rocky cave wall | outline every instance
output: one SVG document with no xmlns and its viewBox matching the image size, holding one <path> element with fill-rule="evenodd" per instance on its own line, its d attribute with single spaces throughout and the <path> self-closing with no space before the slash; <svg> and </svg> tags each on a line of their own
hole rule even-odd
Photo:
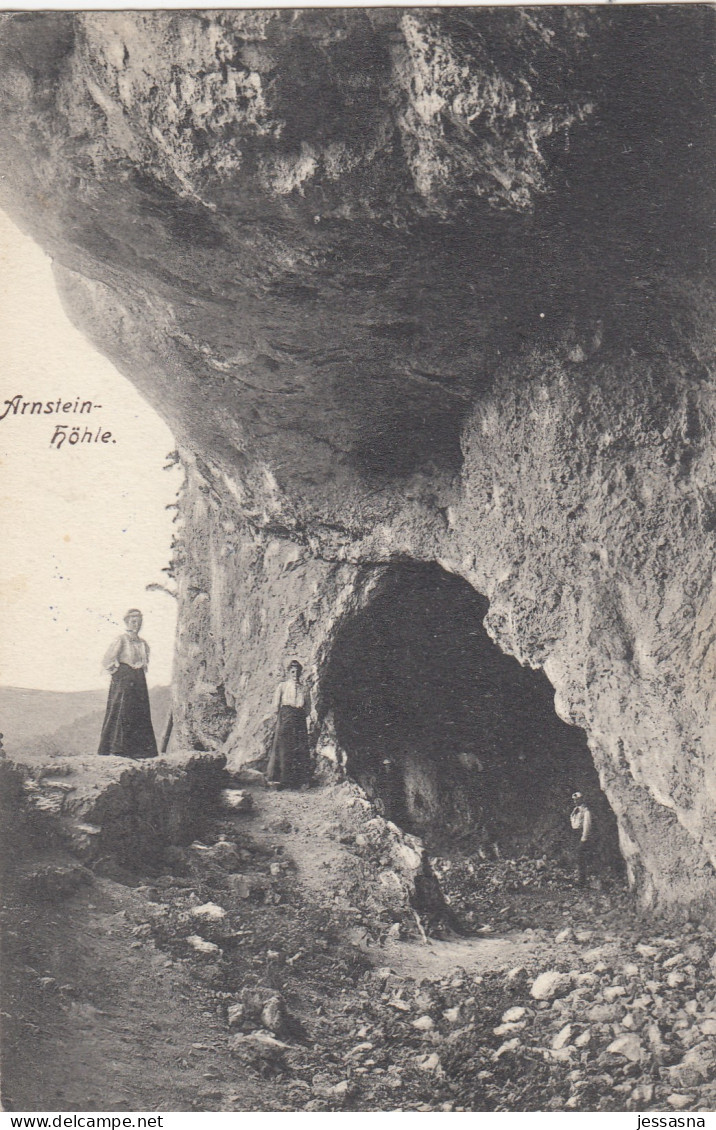
<svg viewBox="0 0 716 1130">
<path fill-rule="evenodd" d="M 337 624 L 365 602 L 376 578 L 353 564 L 321 560 L 306 544 L 281 536 L 266 523 L 248 521 L 240 511 L 221 471 L 184 452 L 185 482 L 180 493 L 178 517 L 171 568 L 177 577 L 181 612 L 178 625 L 174 677 L 174 744 L 210 749 L 224 747 L 233 766 L 264 758 L 271 740 L 275 718 L 273 699 L 277 683 L 285 677 L 289 659 L 298 658 L 313 684 Z"/>
<path fill-rule="evenodd" d="M 304 546 L 237 519 L 235 508 L 222 499 L 221 476 L 186 455 L 172 570 L 178 575 L 183 613 L 179 625 L 174 683 L 175 747 L 225 750 L 232 765 L 265 761 L 274 729 L 273 693 L 291 658 L 300 658 L 315 701 L 312 733 L 321 753 L 365 787 L 391 820 L 444 846 L 501 844 L 503 850 L 563 850 L 569 837 L 565 816 L 573 788 L 583 788 L 599 806 L 601 791 L 582 730 L 562 724 L 554 711 L 553 692 L 546 678 L 503 654 L 482 628 L 488 602 L 467 583 L 434 564 L 350 565 L 319 560 Z M 612 827 L 605 803 L 602 822 L 607 842 Z M 381 772 L 385 758 L 392 760 L 389 774 Z"/>
<path fill-rule="evenodd" d="M 188 468 L 176 562 L 180 594 L 176 697 L 179 732 L 200 747 L 223 744 L 234 761 L 252 759 L 265 744 L 272 688 L 287 652 L 298 652 L 315 684 L 324 748 L 333 740 L 320 685 L 340 623 L 369 604 L 383 568 L 398 560 L 432 563 L 465 579 L 490 603 L 485 626 L 502 649 L 547 674 L 562 718 L 585 729 L 598 775 L 618 820 L 622 850 L 643 904 L 714 916 L 716 844 L 713 567 L 716 505 L 710 215 L 713 211 L 712 9 L 685 7 L 6 14 L 0 32 L 2 203 L 52 255 L 59 287 L 71 317 L 138 387 L 174 429 Z"/>
</svg>

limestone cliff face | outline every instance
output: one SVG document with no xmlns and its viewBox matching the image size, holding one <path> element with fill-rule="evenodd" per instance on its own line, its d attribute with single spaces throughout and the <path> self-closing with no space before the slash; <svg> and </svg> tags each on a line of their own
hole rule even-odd
<svg viewBox="0 0 716 1130">
<path fill-rule="evenodd" d="M 502 649 L 549 675 L 560 716 L 585 728 L 601 782 L 618 819 L 623 852 L 645 903 L 714 909 L 716 852 L 713 557 L 716 526 L 712 294 L 707 284 L 712 144 L 708 81 L 714 13 L 692 6 L 608 10 L 575 8 L 38 14 L 6 15 L 0 31 L 0 84 L 3 205 L 50 251 L 70 316 L 134 382 L 174 428 L 188 467 L 176 564 L 181 597 L 176 696 L 180 730 L 201 748 L 223 744 L 234 761 L 252 759 L 265 747 L 272 689 L 287 650 L 302 656 L 314 683 L 323 745 L 334 740 L 321 684 L 340 625 L 369 607 L 386 568 L 397 559 L 439 563 L 489 599 L 488 630 Z"/>
<path fill-rule="evenodd" d="M 532 353 L 482 402 L 466 432 L 464 490 L 453 514 L 454 542 L 464 552 L 454 564 L 490 600 L 487 627 L 502 646 L 530 664 L 541 664 L 555 687 L 558 713 L 586 729 L 603 786 L 619 819 L 623 852 L 648 901 L 676 881 L 673 898 L 696 898 L 712 888 L 714 851 L 714 680 L 716 595 L 714 591 L 714 390 L 697 347 L 689 352 L 626 358 Z"/>
<path fill-rule="evenodd" d="M 269 524 L 245 519 L 221 472 L 184 452 L 186 479 L 180 498 L 180 522 L 175 540 L 174 567 L 178 578 L 181 613 L 178 629 L 175 680 L 175 720 L 182 742 L 202 748 L 215 748 L 225 743 L 235 765 L 264 756 L 272 735 L 275 717 L 273 698 L 276 684 L 284 678 L 287 656 L 298 657 L 315 671 L 340 619 L 361 607 L 375 579 L 364 578 L 358 565 L 324 561 L 305 545 L 278 535 Z"/>
</svg>

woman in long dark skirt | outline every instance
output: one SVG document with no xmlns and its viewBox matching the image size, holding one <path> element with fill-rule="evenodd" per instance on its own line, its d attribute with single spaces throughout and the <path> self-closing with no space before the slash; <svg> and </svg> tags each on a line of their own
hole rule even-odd
<svg viewBox="0 0 716 1130">
<path fill-rule="evenodd" d="M 284 787 L 297 788 L 309 781 L 311 766 L 307 726 L 307 720 L 311 711 L 310 693 L 301 681 L 302 666 L 296 659 L 289 664 L 287 679 L 278 686 L 274 700 L 277 718 L 273 742 L 267 770 L 267 779 Z"/>
<path fill-rule="evenodd" d="M 145 674 L 149 660 L 149 646 L 138 634 L 142 624 L 142 613 L 137 609 L 130 609 L 124 618 L 126 631 L 113 642 L 103 659 L 103 665 L 112 676 L 98 753 L 102 755 L 114 755 L 137 759 L 159 756 L 151 720 L 150 705 Z"/>
</svg>

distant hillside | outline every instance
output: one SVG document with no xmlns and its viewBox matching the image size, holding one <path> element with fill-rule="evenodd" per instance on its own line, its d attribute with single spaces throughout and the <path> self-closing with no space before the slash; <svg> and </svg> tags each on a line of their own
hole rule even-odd
<svg viewBox="0 0 716 1130">
<path fill-rule="evenodd" d="M 28 750 L 49 754 L 57 753 L 69 756 L 82 753 L 91 753 L 97 747 L 107 699 L 107 689 L 101 689 L 78 692 L 56 692 L 22 688 L 0 687 L 0 730 L 4 735 L 4 747 L 9 756 L 19 755 Z M 170 687 L 155 687 L 150 689 L 152 717 L 157 740 L 161 740 L 171 705 Z"/>
</svg>

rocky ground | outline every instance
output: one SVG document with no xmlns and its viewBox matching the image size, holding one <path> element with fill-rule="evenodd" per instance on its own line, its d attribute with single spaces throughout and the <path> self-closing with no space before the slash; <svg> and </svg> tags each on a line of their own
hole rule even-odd
<svg viewBox="0 0 716 1130">
<path fill-rule="evenodd" d="M 328 785 L 302 793 L 275 793 L 252 781 L 189 847 L 169 849 L 162 866 L 130 871 L 109 857 L 94 862 L 62 890 L 56 852 L 54 878 L 41 897 L 26 888 L 10 894 L 5 963 L 5 1104 L 14 1110 L 468 1110 L 710 1110 L 716 1097 L 716 975 L 713 937 L 698 925 L 669 929 L 638 920 L 623 889 L 613 882 L 579 892 L 569 872 L 539 860 L 486 860 L 478 856 L 432 860 L 454 915 L 450 925 L 435 911 L 417 918 L 392 891 L 378 891 L 374 876 L 386 873 L 392 834 L 352 784 Z M 79 873 L 68 856 L 63 874 Z"/>
</svg>

